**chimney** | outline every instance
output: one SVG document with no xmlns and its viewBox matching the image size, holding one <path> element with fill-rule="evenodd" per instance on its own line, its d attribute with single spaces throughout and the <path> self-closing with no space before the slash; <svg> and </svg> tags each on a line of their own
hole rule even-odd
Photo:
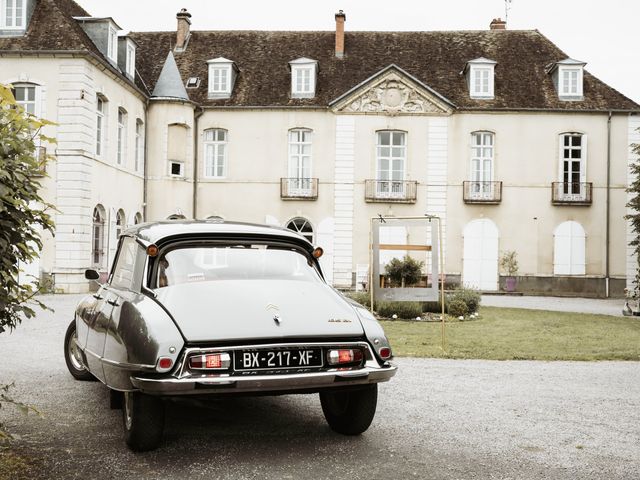
<svg viewBox="0 0 640 480">
<path fill-rule="evenodd" d="M 504 21 L 500 18 L 495 18 L 491 21 L 490 26 L 490 30 L 506 30 L 506 21 Z"/>
<path fill-rule="evenodd" d="M 177 15 L 177 27 L 176 48 L 175 46 L 176 51 L 184 51 L 186 47 L 190 35 L 191 15 L 184 7 Z"/>
<path fill-rule="evenodd" d="M 335 54 L 337 58 L 343 58 L 345 50 L 344 39 L 344 24 L 346 20 L 346 16 L 343 11 L 344 10 L 339 10 L 339 12 L 335 14 L 336 27 L 335 40 Z"/>
</svg>

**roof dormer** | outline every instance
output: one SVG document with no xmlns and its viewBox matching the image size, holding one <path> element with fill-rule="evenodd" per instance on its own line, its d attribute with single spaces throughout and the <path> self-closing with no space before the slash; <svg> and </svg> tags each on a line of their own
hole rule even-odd
<svg viewBox="0 0 640 480">
<path fill-rule="evenodd" d="M 468 61 L 464 69 L 461 73 L 465 74 L 469 90 L 470 97 L 474 99 L 494 99 L 494 72 L 497 62 L 483 57 L 472 60 Z"/>
<path fill-rule="evenodd" d="M 560 100 L 573 101 L 583 99 L 583 74 L 586 63 L 575 59 L 568 58 L 550 65 L 547 72 L 552 75 L 553 81 Z"/>
<path fill-rule="evenodd" d="M 302 57 L 290 62 L 289 63 L 291 71 L 291 98 L 311 98 L 315 97 L 318 62 L 308 58 Z"/>
<path fill-rule="evenodd" d="M 75 19 L 100 51 L 111 63 L 118 66 L 118 33 L 121 29 L 111 17 L 98 18 L 96 17 L 73 17 Z"/>
<path fill-rule="evenodd" d="M 135 67 L 137 43 L 129 36 L 118 36 L 118 65 L 120 69 L 130 80 L 135 81 Z"/>
<path fill-rule="evenodd" d="M 19 36 L 24 35 L 31 16 L 35 7 L 35 0 L 0 0 L 0 37 L 15 36 Z"/>
<path fill-rule="evenodd" d="M 213 99 L 218 98 L 230 98 L 232 94 L 237 75 L 238 69 L 234 61 L 221 57 L 207 61 L 209 68 L 208 97 Z"/>
</svg>

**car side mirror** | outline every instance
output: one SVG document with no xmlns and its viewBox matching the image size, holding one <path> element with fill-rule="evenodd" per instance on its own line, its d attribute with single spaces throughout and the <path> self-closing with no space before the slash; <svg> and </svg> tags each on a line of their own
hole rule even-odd
<svg viewBox="0 0 640 480">
<path fill-rule="evenodd" d="M 91 269 L 87 269 L 86 271 L 85 269 L 85 279 L 90 280 L 99 280 L 100 276 L 100 274 L 95 270 Z"/>
</svg>

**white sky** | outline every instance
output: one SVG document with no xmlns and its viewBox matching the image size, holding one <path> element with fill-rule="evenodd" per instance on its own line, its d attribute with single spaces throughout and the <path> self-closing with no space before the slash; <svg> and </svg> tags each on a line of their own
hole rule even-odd
<svg viewBox="0 0 640 480">
<path fill-rule="evenodd" d="M 334 15 L 341 8 L 347 15 L 346 30 L 387 30 L 410 31 L 449 30 L 486 30 L 492 18 L 505 16 L 505 0 L 235 0 L 75 0 L 94 16 L 111 16 L 123 29 L 137 31 L 176 30 L 175 14 L 182 8 L 187 8 L 192 15 L 192 29 L 201 30 L 333 30 L 335 26 Z M 586 70 L 640 104 L 640 43 L 638 22 L 640 18 L 640 0 L 511 0 L 508 20 L 508 29 L 537 29 L 571 57 L 587 62 Z"/>
</svg>

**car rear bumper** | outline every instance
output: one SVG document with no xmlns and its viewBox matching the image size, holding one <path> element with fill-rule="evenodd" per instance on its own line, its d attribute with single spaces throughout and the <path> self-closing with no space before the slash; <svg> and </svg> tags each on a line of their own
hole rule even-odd
<svg viewBox="0 0 640 480">
<path fill-rule="evenodd" d="M 241 376 L 209 376 L 178 378 L 173 377 L 161 378 L 154 378 L 139 376 L 132 376 L 131 381 L 134 387 L 145 393 L 160 395 L 204 394 L 226 394 L 252 392 L 257 393 L 265 393 L 274 392 L 283 393 L 304 390 L 312 391 L 356 385 L 363 385 L 387 381 L 396 374 L 397 366 L 388 362 L 382 367 L 375 367 L 368 365 L 358 370 L 339 370 L 294 374 L 280 374 Z"/>
</svg>

